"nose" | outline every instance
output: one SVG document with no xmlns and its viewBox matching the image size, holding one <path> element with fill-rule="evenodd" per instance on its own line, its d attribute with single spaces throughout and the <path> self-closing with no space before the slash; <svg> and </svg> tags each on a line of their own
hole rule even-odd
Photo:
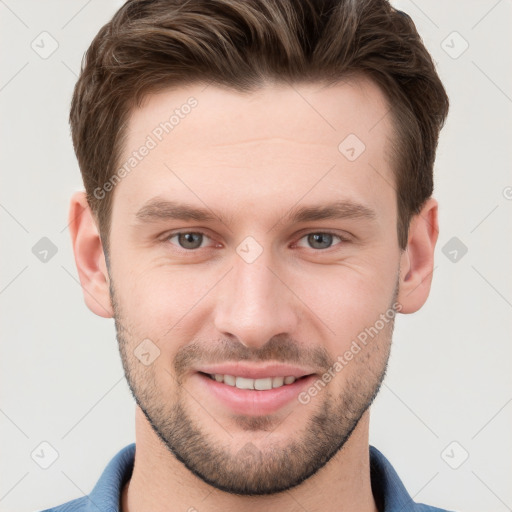
<svg viewBox="0 0 512 512">
<path fill-rule="evenodd" d="M 234 258 L 234 267 L 225 280 L 222 281 L 214 314 L 215 318 L 214 323 L 219 333 L 225 336 L 234 337 L 241 343 L 250 348 L 259 349 L 273 337 L 279 335 L 292 336 L 296 330 L 299 319 L 298 307 L 300 303 L 286 281 L 286 272 L 279 270 L 268 251 L 264 251 L 256 260 L 250 264 L 236 254 Z"/>
</svg>

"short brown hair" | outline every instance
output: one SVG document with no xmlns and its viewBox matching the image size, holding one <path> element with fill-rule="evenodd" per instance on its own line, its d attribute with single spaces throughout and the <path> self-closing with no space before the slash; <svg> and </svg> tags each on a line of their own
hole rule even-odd
<svg viewBox="0 0 512 512">
<path fill-rule="evenodd" d="M 268 80 L 290 83 L 318 81 L 334 83 L 354 74 L 362 74 L 374 80 L 385 93 L 389 103 L 395 134 L 392 151 L 397 195 L 398 221 L 397 228 L 400 248 L 406 248 L 410 218 L 417 213 L 433 191 L 433 168 L 438 137 L 448 112 L 448 98 L 431 59 L 410 17 L 392 7 L 386 0 L 128 0 L 95 37 L 84 57 L 80 76 L 74 90 L 70 115 L 73 142 L 91 209 L 97 217 L 104 246 L 107 251 L 113 193 L 99 199 L 96 193 L 114 174 L 119 163 L 130 112 L 148 94 L 168 87 L 195 82 L 211 83 L 249 93 Z"/>
</svg>

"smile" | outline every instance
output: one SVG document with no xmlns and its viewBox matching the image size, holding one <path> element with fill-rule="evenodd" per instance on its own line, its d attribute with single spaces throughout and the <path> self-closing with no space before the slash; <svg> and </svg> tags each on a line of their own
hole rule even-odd
<svg viewBox="0 0 512 512">
<path fill-rule="evenodd" d="M 219 374 L 209 374 L 210 378 L 216 381 L 239 389 L 260 390 L 268 390 L 283 387 L 281 386 L 292 384 L 297 380 L 294 376 L 288 376 L 284 377 L 280 376 L 270 377 L 255 379 L 238 376 Z"/>
</svg>

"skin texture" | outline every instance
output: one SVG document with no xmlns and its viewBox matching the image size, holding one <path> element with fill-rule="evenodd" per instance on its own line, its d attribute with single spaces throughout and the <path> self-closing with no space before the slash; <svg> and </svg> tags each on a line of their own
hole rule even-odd
<svg viewBox="0 0 512 512">
<path fill-rule="evenodd" d="M 97 315 L 115 319 L 120 351 L 127 379 L 136 400 L 136 455 L 133 475 L 122 496 L 122 511 L 198 510 L 205 511 L 324 510 L 376 511 L 370 484 L 368 445 L 369 408 L 386 370 L 394 322 L 389 320 L 307 405 L 295 399 L 270 415 L 237 415 L 204 391 L 196 371 L 201 364 L 242 360 L 262 366 L 270 362 L 283 362 L 305 367 L 320 378 L 364 330 L 372 326 L 396 305 L 402 314 L 420 309 L 429 294 L 437 232 L 437 202 L 430 198 L 411 223 L 407 250 L 398 248 L 396 194 L 388 148 L 393 132 L 385 96 L 373 82 L 361 78 L 327 87 L 318 83 L 292 86 L 269 84 L 250 94 L 196 84 L 151 95 L 131 115 L 123 162 L 146 140 L 153 130 L 192 95 L 198 104 L 110 193 L 114 193 L 108 269 L 95 221 L 82 192 L 72 197 L 70 213 L 73 248 L 87 306 Z M 136 216 L 154 198 L 182 202 L 214 212 L 213 221 L 181 220 Z M 344 218 L 290 222 L 286 214 L 300 206 L 321 206 L 334 201 L 351 202 L 374 212 L 372 216 L 352 215 Z M 337 147 L 351 133 L 365 143 L 365 149 L 355 161 L 349 161 Z M 134 355 L 140 343 L 147 338 L 161 351 L 151 364 L 145 365 Z M 249 264 L 236 249 L 251 236 L 263 252 Z M 203 232 L 197 238 L 173 236 L 176 231 Z M 319 239 L 310 235 L 333 232 Z"/>
</svg>

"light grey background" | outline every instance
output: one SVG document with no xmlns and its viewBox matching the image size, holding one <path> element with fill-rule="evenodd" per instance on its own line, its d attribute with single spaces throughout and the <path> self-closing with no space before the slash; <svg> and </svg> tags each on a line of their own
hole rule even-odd
<svg viewBox="0 0 512 512">
<path fill-rule="evenodd" d="M 449 118 L 441 136 L 436 167 L 436 197 L 440 202 L 440 231 L 432 292 L 427 305 L 415 315 L 399 315 L 387 380 L 373 408 L 371 442 L 391 460 L 412 496 L 418 501 L 466 512 L 512 510 L 511 372 L 512 250 L 510 223 L 512 204 L 511 146 L 512 76 L 511 0 L 397 1 L 393 4 L 411 15 L 435 61 L 452 103 Z M 66 226 L 69 195 L 82 187 L 67 124 L 70 100 L 83 54 L 96 33 L 122 3 L 118 0 L 28 1 L 0 0 L 1 75 L 0 84 L 1 160 L 0 216 L 2 233 L 2 263 L 0 267 L 0 299 L 2 336 L 0 406 L 0 510 L 15 512 L 39 510 L 89 493 L 109 459 L 121 448 L 134 440 L 134 404 L 125 381 L 117 349 L 113 321 L 95 317 L 84 305 Z M 58 250 L 43 263 L 31 250 L 42 237 L 48 237 Z M 52 448 L 39 443 L 46 441 L 59 455 L 47 470 L 39 466 L 52 462 Z M 51 56 L 45 54 L 58 42 L 58 47 Z M 468 249 L 462 257 L 461 243 Z"/>
</svg>

